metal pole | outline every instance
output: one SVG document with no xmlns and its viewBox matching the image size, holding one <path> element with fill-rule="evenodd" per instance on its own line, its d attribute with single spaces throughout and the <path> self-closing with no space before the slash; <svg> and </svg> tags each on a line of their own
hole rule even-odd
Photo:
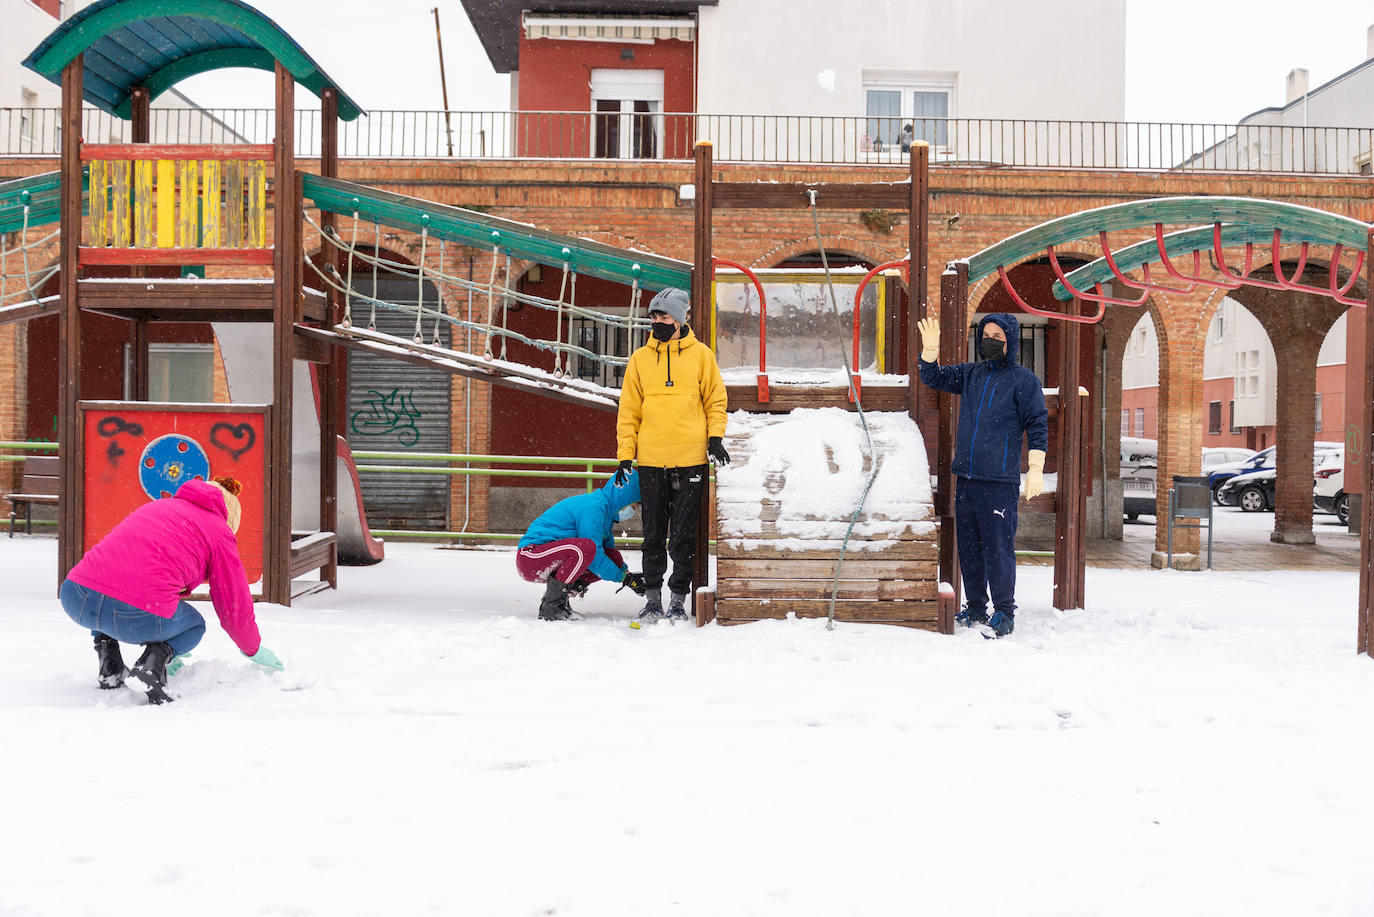
<svg viewBox="0 0 1374 917">
<path fill-rule="evenodd" d="M 441 89 L 445 115 L 447 142 L 447 150 L 449 158 L 453 156 L 453 149 L 450 114 L 446 86 L 446 79 L 440 28 L 439 8 L 435 7 L 432 11 L 435 19 L 436 35 L 436 40 L 438 47 L 438 56 L 441 80 Z"/>
</svg>

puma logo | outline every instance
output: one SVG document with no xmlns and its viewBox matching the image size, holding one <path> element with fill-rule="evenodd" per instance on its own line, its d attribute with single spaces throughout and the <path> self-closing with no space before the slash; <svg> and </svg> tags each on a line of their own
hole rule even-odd
<svg viewBox="0 0 1374 917">
<path fill-rule="evenodd" d="M 1001 517 L 1006 519 L 1005 510 L 993 510 L 993 514 Z"/>
</svg>

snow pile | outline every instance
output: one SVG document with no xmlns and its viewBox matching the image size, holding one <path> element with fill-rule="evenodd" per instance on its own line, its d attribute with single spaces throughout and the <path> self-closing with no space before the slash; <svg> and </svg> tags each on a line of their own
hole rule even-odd
<svg viewBox="0 0 1374 917">
<path fill-rule="evenodd" d="M 0 670 L 3 855 L 0 914 L 100 917 L 132 907 L 211 917 L 459 914 L 568 917 L 887 914 L 1157 917 L 1161 914 L 1368 915 L 1374 896 L 1374 804 L 1361 768 L 1374 757 L 1374 662 L 1353 652 L 1355 572 L 1204 573 L 1088 570 L 1087 611 L 1063 616 L 1050 610 L 1051 568 L 1021 567 L 1016 634 L 994 642 L 967 631 L 950 638 L 896 627 L 790 620 L 731 627 L 628 629 L 636 598 L 599 584 L 579 606 L 589 620 L 548 625 L 535 619 L 540 587 L 517 580 L 511 551 L 451 551 L 391 542 L 383 564 L 340 570 L 341 590 L 259 610 L 264 637 L 288 668 L 272 675 L 246 662 L 214 623 L 187 668 L 171 680 L 176 704 L 150 708 L 130 691 L 98 691 L 90 638 L 65 617 L 54 598 L 55 542 L 21 538 L 0 542 L 6 663 Z"/>
<path fill-rule="evenodd" d="M 732 455 L 739 459 L 717 470 L 718 525 L 721 539 L 774 534 L 779 539 L 841 540 L 870 476 L 870 460 L 876 459 L 878 470 L 854 534 L 863 540 L 895 537 L 907 531 L 920 535 L 933 533 L 930 481 L 924 445 L 916 425 L 905 413 L 867 413 L 866 417 L 877 457 L 870 457 L 859 415 L 839 408 L 797 409 L 783 416 L 737 412 L 730 415 L 727 431 Z M 765 508 L 776 511 L 776 524 L 765 521 Z"/>
</svg>

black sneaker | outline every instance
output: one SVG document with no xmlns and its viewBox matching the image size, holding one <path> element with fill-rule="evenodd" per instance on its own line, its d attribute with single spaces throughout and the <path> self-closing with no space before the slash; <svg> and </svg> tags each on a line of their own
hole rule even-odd
<svg viewBox="0 0 1374 917">
<path fill-rule="evenodd" d="M 635 622 L 640 624 L 655 623 L 665 617 L 660 595 L 656 593 L 647 598 L 644 606 L 635 618 Z"/>
<path fill-rule="evenodd" d="M 122 686 L 129 671 L 123 662 L 118 641 L 102 633 L 95 636 L 94 645 L 99 661 L 98 684 L 101 689 L 115 689 Z"/>
<path fill-rule="evenodd" d="M 166 668 L 168 663 L 176 654 L 167 642 L 154 642 L 146 645 L 145 651 L 129 672 L 130 687 L 140 687 L 145 689 L 149 703 L 155 705 L 175 700 L 163 690 L 167 681 Z"/>
<path fill-rule="evenodd" d="M 668 607 L 664 617 L 671 623 L 684 622 L 689 620 L 689 616 L 685 608 L 685 594 L 670 593 L 670 599 Z"/>
<path fill-rule="evenodd" d="M 988 623 L 989 619 L 985 608 L 976 608 L 966 605 L 954 617 L 956 625 L 967 628 Z"/>
</svg>

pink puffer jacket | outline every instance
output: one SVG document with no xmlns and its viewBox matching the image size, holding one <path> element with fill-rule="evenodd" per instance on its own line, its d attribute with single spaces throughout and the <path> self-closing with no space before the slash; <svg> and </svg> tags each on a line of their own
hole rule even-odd
<svg viewBox="0 0 1374 917">
<path fill-rule="evenodd" d="M 261 643 L 249 586 L 233 532 L 229 529 L 223 494 L 216 486 L 194 479 L 181 485 L 174 497 L 153 501 L 136 509 L 87 552 L 67 576 L 72 581 L 160 617 L 171 618 L 182 598 L 208 581 L 212 602 L 223 628 L 244 654 L 253 655 Z"/>
</svg>

